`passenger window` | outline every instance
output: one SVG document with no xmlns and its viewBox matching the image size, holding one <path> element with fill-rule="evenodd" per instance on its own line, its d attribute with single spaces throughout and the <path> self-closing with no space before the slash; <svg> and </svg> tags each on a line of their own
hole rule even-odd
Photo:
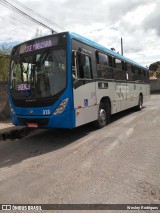
<svg viewBox="0 0 160 213">
<path fill-rule="evenodd" d="M 115 60 L 115 64 L 116 68 L 115 66 L 116 69 L 114 71 L 114 76 L 115 80 L 121 80 L 126 81 L 126 76 L 125 67 L 125 63 L 120 60 L 116 58 Z M 123 68 L 122 66 L 123 64 Z"/>
<path fill-rule="evenodd" d="M 135 72 L 135 68 L 132 64 L 131 69 L 133 75 Z"/>
<path fill-rule="evenodd" d="M 141 69 L 135 66 L 134 69 L 134 80 L 137 81 L 141 81 Z"/>
<path fill-rule="evenodd" d="M 126 63 L 126 68 L 128 72 L 132 72 L 132 68 L 130 64 Z"/>
<path fill-rule="evenodd" d="M 132 65 L 127 63 L 126 64 L 126 70 L 128 75 L 128 79 L 126 80 L 130 81 L 133 81 L 133 76 L 132 69 Z"/>
<path fill-rule="evenodd" d="M 117 59 L 115 59 L 116 67 L 118 69 L 122 70 L 122 64 L 121 60 Z"/>
<path fill-rule="evenodd" d="M 139 71 L 138 67 L 135 67 L 135 74 L 138 75 Z"/>
<path fill-rule="evenodd" d="M 116 68 L 116 62 L 115 58 L 112 58 L 112 67 L 115 68 Z"/>
<path fill-rule="evenodd" d="M 98 53 L 98 64 L 104 65 L 108 65 L 108 56 L 102 53 Z"/>
<path fill-rule="evenodd" d="M 83 66 L 83 70 L 84 78 L 87 79 L 91 79 L 92 78 L 91 71 L 91 66 L 90 57 L 86 55 L 85 58 L 85 65 Z"/>
<path fill-rule="evenodd" d="M 143 70 L 143 75 L 146 76 L 146 72 L 147 71 Z"/>
<path fill-rule="evenodd" d="M 141 77 L 142 74 L 142 71 L 139 67 L 138 72 L 138 73 Z"/>
<path fill-rule="evenodd" d="M 114 75 L 113 77 L 114 72 L 113 74 L 113 69 L 111 68 L 112 64 L 112 57 L 109 56 L 105 54 L 98 52 L 97 57 L 97 74 L 100 79 L 112 79 L 113 81 Z"/>
<path fill-rule="evenodd" d="M 108 56 L 108 63 L 109 67 L 110 67 L 114 66 L 112 64 L 112 57 L 110 56 Z"/>
<path fill-rule="evenodd" d="M 123 60 L 122 63 L 122 70 L 126 70 L 126 64 Z"/>
</svg>

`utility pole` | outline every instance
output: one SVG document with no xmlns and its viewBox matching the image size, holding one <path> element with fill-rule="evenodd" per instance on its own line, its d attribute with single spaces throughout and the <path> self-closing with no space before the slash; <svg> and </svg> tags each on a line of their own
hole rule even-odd
<svg viewBox="0 0 160 213">
<path fill-rule="evenodd" d="M 121 36 L 121 54 L 123 57 L 123 40 Z"/>
</svg>

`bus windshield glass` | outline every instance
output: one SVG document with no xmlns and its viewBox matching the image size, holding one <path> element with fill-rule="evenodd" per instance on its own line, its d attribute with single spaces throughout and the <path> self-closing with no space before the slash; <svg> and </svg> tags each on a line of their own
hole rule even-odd
<svg viewBox="0 0 160 213">
<path fill-rule="evenodd" d="M 51 47 L 43 49 L 37 51 L 27 52 L 23 54 L 18 54 L 12 57 L 10 70 L 10 88 L 11 96 L 15 99 L 33 99 L 40 98 L 51 97 L 61 92 L 66 86 L 66 52 L 65 48 Z"/>
</svg>

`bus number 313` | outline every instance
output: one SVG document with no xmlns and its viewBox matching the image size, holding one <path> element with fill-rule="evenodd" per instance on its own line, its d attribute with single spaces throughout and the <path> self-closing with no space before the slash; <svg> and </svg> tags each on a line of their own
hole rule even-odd
<svg viewBox="0 0 160 213">
<path fill-rule="evenodd" d="M 50 115 L 50 110 L 43 110 L 43 115 Z"/>
</svg>

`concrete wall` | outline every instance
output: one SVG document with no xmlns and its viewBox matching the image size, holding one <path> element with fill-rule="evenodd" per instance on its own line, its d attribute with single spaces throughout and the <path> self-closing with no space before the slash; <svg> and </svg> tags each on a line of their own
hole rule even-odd
<svg viewBox="0 0 160 213">
<path fill-rule="evenodd" d="M 6 120 L 10 118 L 9 113 L 10 115 L 9 111 L 9 107 L 8 96 L 8 83 L 0 82 L 0 120 Z"/>
<path fill-rule="evenodd" d="M 160 78 L 156 79 L 158 80 L 150 80 L 151 92 L 154 92 L 152 93 L 156 92 L 160 92 Z"/>
</svg>

